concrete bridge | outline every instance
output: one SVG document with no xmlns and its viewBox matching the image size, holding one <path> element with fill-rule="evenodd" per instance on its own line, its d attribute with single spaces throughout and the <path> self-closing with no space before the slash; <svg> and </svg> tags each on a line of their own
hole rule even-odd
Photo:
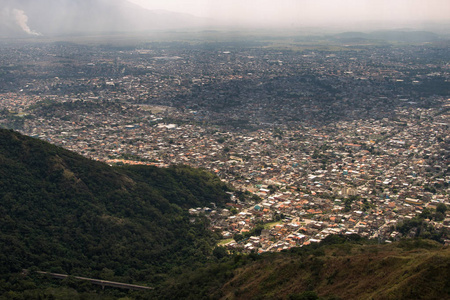
<svg viewBox="0 0 450 300">
<path fill-rule="evenodd" d="M 87 281 L 93 284 L 100 285 L 101 285 L 103 289 L 105 286 L 110 287 L 120 288 L 134 290 L 152 290 L 155 288 L 150 287 L 131 284 L 122 283 L 116 282 L 97 279 L 88 278 L 76 276 L 71 276 L 62 274 L 52 273 L 40 271 L 36 271 L 36 273 L 50 276 L 51 277 L 59 279 L 65 279 L 69 277 L 71 277 L 78 280 Z"/>
</svg>

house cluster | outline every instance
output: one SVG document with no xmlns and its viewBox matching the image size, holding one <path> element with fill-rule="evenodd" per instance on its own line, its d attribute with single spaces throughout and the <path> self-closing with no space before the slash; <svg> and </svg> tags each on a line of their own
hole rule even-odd
<svg viewBox="0 0 450 300">
<path fill-rule="evenodd" d="M 449 66 L 443 63 L 448 52 L 438 47 L 415 46 L 401 47 L 364 47 L 358 51 L 286 51 L 257 47 L 218 48 L 153 46 L 146 49 L 118 50 L 75 45 L 56 44 L 4 49 L 0 56 L 9 66 L 0 71 L 0 125 L 46 140 L 93 159 L 113 164 L 141 164 L 162 166 L 185 164 L 210 170 L 238 190 L 227 209 L 192 209 L 190 213 L 210 216 L 212 229 L 221 232 L 224 238 L 238 238 L 226 247 L 251 251 L 275 251 L 319 241 L 331 233 L 355 234 L 385 240 L 399 239 L 402 233 L 395 231 L 396 225 L 442 203 L 449 204 L 449 123 L 448 81 L 450 77 Z M 437 227 L 448 226 L 448 222 L 429 220 L 429 224 Z"/>
</svg>

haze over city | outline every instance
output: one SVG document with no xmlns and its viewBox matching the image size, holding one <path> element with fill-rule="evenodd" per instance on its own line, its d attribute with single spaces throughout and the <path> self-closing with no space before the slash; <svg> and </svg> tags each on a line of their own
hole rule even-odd
<svg viewBox="0 0 450 300">
<path fill-rule="evenodd" d="M 200 0 L 190 1 L 175 0 L 165 1 L 137 0 L 129 0 L 151 10 L 160 9 L 191 14 L 195 16 L 243 24 L 270 25 L 295 25 L 308 24 L 323 25 L 339 23 L 345 24 L 355 22 L 380 22 L 399 23 L 403 22 L 412 23 L 449 21 L 450 2 L 445 0 L 433 0 L 429 1 L 417 0 L 396 0 L 392 1 L 384 0 L 379 1 L 371 0 L 342 0 L 338 1 L 328 0 L 313 1 L 309 0 L 282 0 L 278 1 L 262 0 L 251 0 L 241 1 L 237 0 L 223 1 Z"/>
<path fill-rule="evenodd" d="M 258 1 L 254 0 L 242 1 L 233 0 L 227 1 L 208 1 L 204 0 L 184 1 L 116 0 L 112 1 L 100 0 L 87 1 L 83 0 L 62 1 L 44 0 L 37 2 L 26 0 L 11 1 L 3 0 L 0 7 L 0 37 L 26 37 L 66 35 L 93 33 L 115 33 L 146 32 L 170 30 L 187 30 L 260 29 L 288 29 L 309 31 L 311 27 L 335 31 L 366 31 L 384 29 L 401 29 L 428 30 L 443 33 L 448 32 L 450 21 L 448 14 L 450 10 L 450 2 L 445 0 L 433 0 L 429 1 L 411 0 L 378 1 L 368 0 L 363 1 L 347 0 L 338 1 L 322 0 L 317 1 L 305 0 L 300 1 L 284 0 L 275 2 L 266 0 Z"/>
</svg>

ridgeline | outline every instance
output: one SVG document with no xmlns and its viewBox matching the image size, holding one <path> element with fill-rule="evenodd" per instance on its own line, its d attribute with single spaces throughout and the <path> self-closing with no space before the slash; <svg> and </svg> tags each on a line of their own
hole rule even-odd
<svg viewBox="0 0 450 300">
<path fill-rule="evenodd" d="M 105 164 L 90 160 L 71 152 L 39 140 L 24 136 L 9 130 L 0 130 L 0 262 L 0 295 L 15 290 L 20 292 L 26 288 L 12 284 L 11 275 L 20 273 L 24 269 L 35 270 L 152 286 L 164 281 L 168 273 L 175 267 L 189 267 L 205 261 L 211 254 L 217 238 L 207 228 L 207 220 L 200 217 L 194 220 L 187 212 L 188 207 L 211 206 L 212 202 L 219 206 L 229 200 L 228 187 L 217 177 L 204 171 L 184 166 L 175 166 L 164 169 L 144 166 L 111 167 Z"/>
</svg>

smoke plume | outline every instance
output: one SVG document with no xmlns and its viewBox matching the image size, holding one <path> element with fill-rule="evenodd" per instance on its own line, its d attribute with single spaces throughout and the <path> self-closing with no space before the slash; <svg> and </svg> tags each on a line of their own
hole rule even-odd
<svg viewBox="0 0 450 300">
<path fill-rule="evenodd" d="M 13 16 L 15 21 L 20 27 L 23 31 L 30 35 L 38 36 L 41 35 L 41 34 L 35 31 L 31 30 L 27 23 L 28 23 L 28 18 L 24 11 L 22 10 L 17 9 L 13 9 L 12 12 L 13 12 Z"/>
</svg>

